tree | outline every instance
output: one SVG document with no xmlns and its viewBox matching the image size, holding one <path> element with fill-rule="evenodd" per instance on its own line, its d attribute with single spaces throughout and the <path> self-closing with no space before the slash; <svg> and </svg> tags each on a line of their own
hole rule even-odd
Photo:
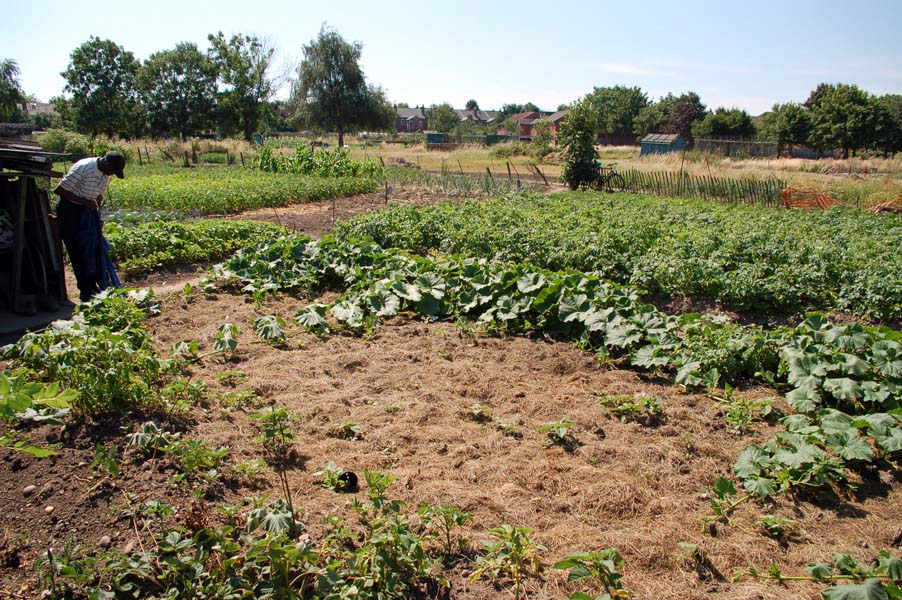
<svg viewBox="0 0 902 600">
<path fill-rule="evenodd" d="M 666 124 L 669 116 L 661 102 L 657 102 L 644 107 L 635 118 L 633 122 L 633 133 L 641 138 L 649 134 L 660 132 Z"/>
<path fill-rule="evenodd" d="M 22 101 L 23 96 L 19 79 L 20 72 L 17 62 L 11 59 L 5 59 L 0 62 L 0 121 L 6 121 L 16 111 L 18 103 Z"/>
<path fill-rule="evenodd" d="M 561 155 L 565 162 L 561 178 L 570 188 L 574 190 L 582 184 L 590 181 L 594 175 L 594 162 L 597 157 L 595 146 L 595 133 L 598 128 L 598 120 L 597 115 L 591 103 L 583 99 L 573 104 L 566 120 L 562 123 L 558 137 L 558 143 L 562 148 Z"/>
<path fill-rule="evenodd" d="M 177 133 L 183 138 L 207 128 L 213 124 L 217 87 L 217 67 L 207 56 L 200 52 L 195 44 L 184 42 L 176 45 L 175 49 L 154 53 L 145 62 L 138 75 L 138 82 L 151 123 L 151 128 L 154 133 L 168 132 Z"/>
<path fill-rule="evenodd" d="M 460 118 L 458 114 L 452 106 L 448 103 L 444 103 L 439 105 L 432 105 L 426 112 L 429 129 L 441 133 L 449 133 L 459 124 Z"/>
<path fill-rule="evenodd" d="M 746 111 L 736 108 L 728 109 L 720 107 L 692 125 L 692 134 L 699 137 L 712 136 L 725 136 L 752 137 L 755 133 L 755 127 L 750 116 Z"/>
<path fill-rule="evenodd" d="M 220 30 L 217 35 L 207 35 L 211 46 L 207 54 L 218 68 L 219 78 L 225 87 L 219 100 L 220 114 L 223 120 L 222 127 L 227 130 L 234 128 L 242 132 L 244 138 L 249 141 L 258 130 L 260 119 L 268 101 L 274 93 L 274 83 L 268 74 L 275 50 L 269 47 L 266 41 L 253 36 L 233 35 L 228 41 Z"/>
<path fill-rule="evenodd" d="M 808 144 L 811 134 L 811 126 L 810 111 L 803 106 L 793 103 L 773 106 L 774 122 L 773 133 L 780 152 L 787 146 Z"/>
<path fill-rule="evenodd" d="M 610 135 L 629 135 L 633 133 L 634 122 L 644 108 L 649 104 L 647 95 L 638 87 L 613 86 L 615 87 L 597 87 L 586 96 L 585 100 L 592 104 L 598 115 L 599 127 L 599 133 Z"/>
<path fill-rule="evenodd" d="M 858 149 L 871 145 L 875 137 L 877 116 L 871 95 L 854 85 L 840 84 L 820 84 L 811 94 L 805 104 L 811 112 L 811 141 L 820 152 L 828 148 L 842 148 L 843 158 L 848 158 L 850 151 L 854 154 Z"/>
<path fill-rule="evenodd" d="M 366 84 L 364 73 L 358 63 L 362 50 L 362 44 L 358 42 L 352 44 L 345 41 L 336 30 L 323 25 L 317 38 L 303 48 L 304 58 L 299 69 L 298 80 L 292 94 L 292 100 L 298 111 L 308 123 L 330 130 L 338 130 L 338 145 L 344 145 L 344 133 L 362 129 L 385 130 L 392 128 L 395 123 L 395 111 L 386 99 L 383 90 Z"/>
<path fill-rule="evenodd" d="M 478 102 L 474 99 L 469 99 L 471 100 L 468 100 L 465 106 L 465 110 L 479 110 L 479 106 Z"/>
<path fill-rule="evenodd" d="M 132 53 L 110 41 L 92 37 L 73 51 L 67 69 L 61 74 L 66 81 L 64 91 L 71 94 L 70 105 L 74 122 L 78 130 L 93 135 L 103 133 L 111 137 L 117 134 L 128 136 L 139 134 L 143 126 L 140 117 L 136 80 L 139 64 Z"/>
<path fill-rule="evenodd" d="M 896 94 L 888 94 L 874 99 L 878 116 L 875 134 L 875 147 L 884 152 L 884 156 L 894 155 L 902 149 L 902 95 Z"/>
<path fill-rule="evenodd" d="M 678 134 L 691 142 L 692 138 L 692 126 L 698 120 L 703 119 L 706 115 L 706 107 L 695 92 L 687 92 L 675 98 L 671 95 L 661 101 L 665 103 L 665 109 L 668 113 L 668 117 L 662 131 L 663 133 Z M 669 105 L 669 111 L 666 110 Z"/>
</svg>

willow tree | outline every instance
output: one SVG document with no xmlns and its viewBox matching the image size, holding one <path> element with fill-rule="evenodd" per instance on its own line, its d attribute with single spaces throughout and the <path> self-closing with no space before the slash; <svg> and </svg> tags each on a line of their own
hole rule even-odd
<svg viewBox="0 0 902 600">
<path fill-rule="evenodd" d="M 347 43 L 336 30 L 323 25 L 317 38 L 303 48 L 303 60 L 299 68 L 297 81 L 292 92 L 292 103 L 301 121 L 309 126 L 331 131 L 337 131 L 339 146 L 344 146 L 344 133 L 362 130 L 387 130 L 395 124 L 395 111 L 380 88 L 368 85 L 359 63 L 363 45 L 359 42 Z"/>
</svg>

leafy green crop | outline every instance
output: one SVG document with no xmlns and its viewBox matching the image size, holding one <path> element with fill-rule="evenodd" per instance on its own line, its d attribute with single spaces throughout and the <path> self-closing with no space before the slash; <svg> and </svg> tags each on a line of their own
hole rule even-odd
<svg viewBox="0 0 902 600">
<path fill-rule="evenodd" d="M 291 204 L 374 191 L 378 186 L 376 180 L 362 177 L 333 177 L 329 178 L 307 177 L 284 173 L 271 173 L 249 168 L 220 168 L 216 167 L 188 169 L 169 167 L 150 171 L 116 181 L 111 190 L 111 206 L 118 208 L 152 208 L 158 210 L 174 210 L 192 214 L 225 214 L 258 208 L 285 206 Z"/>
<path fill-rule="evenodd" d="M 602 195 L 594 193 L 568 193 L 549 196 L 505 197 L 479 203 L 465 202 L 422 208 L 401 206 L 359 216 L 335 227 L 339 239 L 371 239 L 380 245 L 420 253 L 435 251 L 526 263 L 551 270 L 576 269 L 621 283 L 629 283 L 650 294 L 709 296 L 735 309 L 798 311 L 810 306 L 836 309 L 879 319 L 902 318 L 902 256 L 897 247 L 902 235 L 902 217 L 838 210 L 813 213 L 633 195 Z"/>
<path fill-rule="evenodd" d="M 254 166 L 262 171 L 277 173 L 322 177 L 363 177 L 374 178 L 383 176 L 384 168 L 371 161 L 362 162 L 349 159 L 349 150 L 342 148 L 337 148 L 332 151 L 325 151 L 315 152 L 308 146 L 296 146 L 294 155 L 276 154 L 271 146 L 264 145 L 259 154 L 254 160 Z"/>
<path fill-rule="evenodd" d="M 134 274 L 173 264 L 208 262 L 224 258 L 242 247 L 267 240 L 272 240 L 285 232 L 284 228 L 267 222 L 214 219 L 190 223 L 159 221 L 147 222 L 134 227 L 125 227 L 112 223 L 106 225 L 104 234 L 109 242 L 111 257 L 125 273 Z"/>
</svg>

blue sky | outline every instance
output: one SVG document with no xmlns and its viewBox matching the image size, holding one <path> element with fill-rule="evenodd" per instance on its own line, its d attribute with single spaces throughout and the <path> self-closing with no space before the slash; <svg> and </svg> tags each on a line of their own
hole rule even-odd
<svg viewBox="0 0 902 600">
<path fill-rule="evenodd" d="M 72 50 L 92 35 L 112 40 L 141 59 L 186 40 L 206 50 L 208 33 L 247 33 L 266 38 L 277 50 L 276 72 L 300 61 L 302 45 L 314 38 L 324 22 L 337 29 L 346 40 L 363 42 L 362 65 L 369 82 L 383 86 L 391 100 L 415 105 L 448 102 L 460 108 L 472 97 L 485 109 L 530 101 L 551 110 L 600 86 L 619 85 L 640 86 L 653 99 L 670 92 L 696 91 L 710 108 L 736 106 L 758 115 L 776 102 L 802 101 L 819 82 L 853 83 L 874 94 L 902 93 L 902 0 L 745 1 L 546 1 L 494 2 L 459 0 L 452 3 L 339 0 L 249 2 L 245 0 L 116 2 L 75 3 L 46 0 L 5 3 L 0 21 L 0 58 L 14 58 L 20 66 L 23 89 L 45 101 L 61 93 L 65 82 L 58 74 L 66 68 Z"/>
</svg>

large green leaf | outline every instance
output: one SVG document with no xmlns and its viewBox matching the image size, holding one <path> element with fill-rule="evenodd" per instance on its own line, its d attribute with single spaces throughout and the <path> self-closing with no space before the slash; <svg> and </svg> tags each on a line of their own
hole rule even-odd
<svg viewBox="0 0 902 600">
<path fill-rule="evenodd" d="M 826 446 L 847 461 L 853 461 L 857 460 L 870 462 L 873 458 L 873 453 L 870 445 L 860 437 L 857 430 L 853 428 L 850 428 L 845 431 L 839 431 L 828 434 L 826 438 Z"/>
<path fill-rule="evenodd" d="M 889 596 L 882 583 L 881 580 L 871 578 L 860 584 L 855 584 L 835 586 L 821 592 L 823 597 L 827 600 L 889 600 Z"/>
</svg>

